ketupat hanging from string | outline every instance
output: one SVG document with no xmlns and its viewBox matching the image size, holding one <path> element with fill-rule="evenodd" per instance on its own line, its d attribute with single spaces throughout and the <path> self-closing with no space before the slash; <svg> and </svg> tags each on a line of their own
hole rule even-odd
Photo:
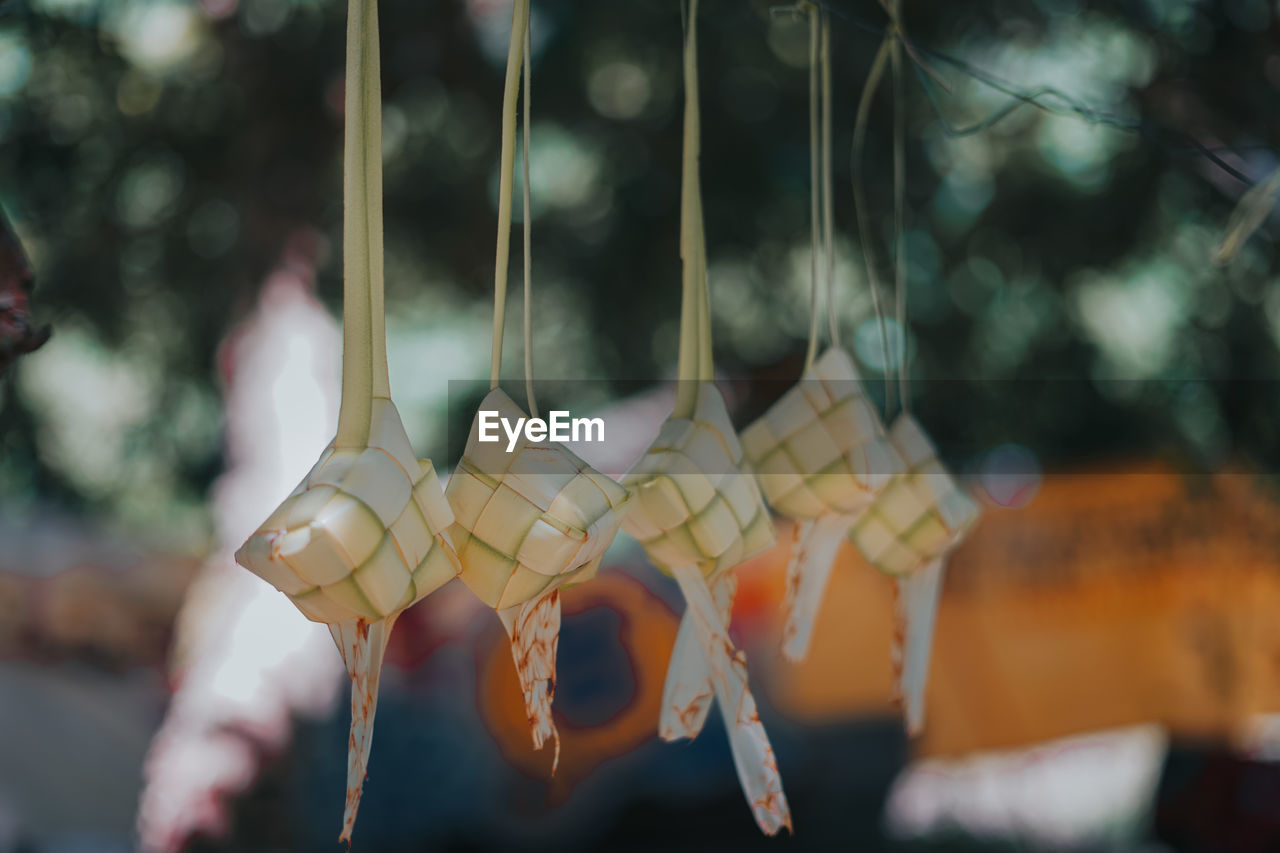
<svg viewBox="0 0 1280 853">
<path fill-rule="evenodd" d="M 893 407 L 893 367 L 896 363 L 901 411 L 889 430 L 889 438 L 905 464 L 849 532 L 851 539 L 869 563 L 894 578 L 896 599 L 895 634 L 891 652 L 909 733 L 917 733 L 924 724 L 924 694 L 946 556 L 963 540 L 980 516 L 979 506 L 962 491 L 938 458 L 936 449 L 910 411 L 906 337 L 906 275 L 904 249 L 905 180 L 905 108 L 902 83 L 901 0 L 881 0 L 894 23 L 877 56 L 862 96 L 854 136 L 854 186 L 860 236 L 871 288 L 879 289 L 871 248 L 860 166 L 869 104 L 887 61 L 893 68 L 895 113 L 894 140 L 895 297 L 899 348 L 894 360 L 885 345 L 887 408 Z M 876 300 L 882 337 L 887 324 Z"/>
<path fill-rule="evenodd" d="M 880 417 L 865 391 L 850 355 L 841 346 L 835 305 L 831 147 L 830 31 L 826 12 L 809 3 L 810 41 L 811 240 L 811 315 L 809 341 L 803 378 L 742 434 L 743 446 L 769 503 L 778 513 L 793 519 L 795 535 L 787 568 L 783 654 L 793 662 L 806 657 L 815 621 L 839 545 L 855 521 L 904 464 L 886 436 Z M 817 354 L 820 323 L 818 257 L 823 256 L 831 347 L 819 358 Z"/>
<path fill-rule="evenodd" d="M 445 491 L 457 519 L 451 530 L 462 566 L 461 580 L 486 604 L 496 610 L 509 635 L 535 746 L 540 749 L 548 738 L 556 738 L 556 763 L 560 746 L 551 714 L 560 619 L 559 591 L 565 584 L 582 582 L 592 577 L 617 531 L 630 496 L 625 488 L 589 466 L 557 441 L 533 443 L 526 439 L 510 453 L 502 443 L 481 442 L 478 415 L 461 459 Z M 495 282 L 495 303 L 490 392 L 481 403 L 479 411 L 493 411 L 510 420 L 528 417 L 499 386 L 509 253 L 517 92 L 522 68 L 524 84 L 523 165 L 524 210 L 525 380 L 530 410 L 537 416 L 533 388 L 531 304 L 529 146 L 529 85 L 531 77 L 529 50 L 529 0 L 515 0 L 503 105 L 500 190 Z"/>
<path fill-rule="evenodd" d="M 347 791 L 341 840 L 350 840 L 366 773 L 383 655 L 396 618 L 404 610 L 457 575 L 460 567 L 447 531 L 453 517 L 431 462 L 416 458 L 389 393 L 383 297 L 383 269 L 381 101 L 376 0 L 350 0 L 348 24 L 344 170 L 344 308 L 342 392 L 336 437 L 304 479 L 237 552 L 237 561 L 284 592 L 309 619 L 328 624 L 352 680 Z"/>
<path fill-rule="evenodd" d="M 893 656 L 909 734 L 919 732 L 924 723 L 924 695 L 938 603 L 947 555 L 964 539 L 981 514 L 977 505 L 962 491 L 939 460 L 935 449 L 913 415 L 904 410 L 890 428 L 890 439 L 907 464 L 907 470 L 895 477 L 850 531 L 850 538 L 872 566 L 894 577 L 897 609 Z"/>
<path fill-rule="evenodd" d="M 622 481 L 635 492 L 635 503 L 624 520 L 624 529 L 642 544 L 653 563 L 676 578 L 688 607 L 677 636 L 664 690 L 659 732 L 667 740 L 698 734 L 714 697 L 720 707 L 731 744 L 736 771 L 759 827 L 769 835 L 792 824 L 775 759 L 748 685 L 745 656 L 734 647 L 727 630 L 736 583 L 732 567 L 774 544 L 773 528 L 754 478 L 744 470 L 745 459 L 719 391 L 714 387 L 702 209 L 698 174 L 699 142 L 697 59 L 697 0 L 690 0 L 684 49 L 685 103 L 681 227 L 683 282 L 678 388 L 675 409 L 655 441 Z"/>
</svg>

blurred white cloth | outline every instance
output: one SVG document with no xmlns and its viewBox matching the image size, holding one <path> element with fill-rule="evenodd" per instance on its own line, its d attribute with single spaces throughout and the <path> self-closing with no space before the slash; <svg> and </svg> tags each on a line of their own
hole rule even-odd
<svg viewBox="0 0 1280 853">
<path fill-rule="evenodd" d="M 897 838 L 919 838 L 941 833 L 959 832 L 980 838 L 1015 842 L 1037 849 L 1114 849 L 1110 846 L 1140 837 L 1153 806 L 1168 741 L 1167 733 L 1155 724 L 1062 739 L 1019 750 L 983 753 L 960 759 L 931 759 L 911 763 L 896 780 L 887 804 L 886 818 L 890 835 Z"/>
<path fill-rule="evenodd" d="M 225 832 L 228 801 L 251 785 L 266 755 L 287 746 L 291 715 L 315 713 L 331 708 L 343 683 L 343 666 L 326 627 L 307 621 L 284 595 L 233 562 L 232 553 L 304 475 L 334 434 L 338 407 L 340 335 L 336 322 L 311 295 L 311 264 L 294 259 L 277 270 L 265 285 L 257 313 L 225 341 L 221 361 L 227 383 L 225 410 L 229 467 L 212 491 L 220 547 L 191 588 L 179 619 L 173 669 L 177 686 L 164 721 L 148 752 L 138 825 L 143 851 L 178 851 L 193 835 Z"/>
</svg>

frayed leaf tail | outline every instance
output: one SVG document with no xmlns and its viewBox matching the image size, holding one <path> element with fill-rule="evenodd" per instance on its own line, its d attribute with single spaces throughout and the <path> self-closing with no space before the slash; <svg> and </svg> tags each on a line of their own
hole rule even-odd
<svg viewBox="0 0 1280 853">
<path fill-rule="evenodd" d="M 549 737 L 555 741 L 552 774 L 557 770 L 560 750 L 559 734 L 553 722 L 551 709 L 556 685 L 556 659 L 561 621 L 560 591 L 554 590 L 526 603 L 498 612 L 510 637 L 512 652 L 530 724 L 534 748 L 541 749 Z"/>
<path fill-rule="evenodd" d="M 941 589 L 945 575 L 944 565 L 941 560 L 935 560 L 909 576 L 897 579 L 898 617 L 901 627 L 898 637 L 904 648 L 894 650 L 895 659 L 901 662 L 899 689 L 904 708 L 907 732 L 913 736 L 922 730 L 925 719 L 925 694 Z"/>
<path fill-rule="evenodd" d="M 807 656 L 811 643 L 814 627 L 838 550 L 850 526 L 850 520 L 847 516 L 829 515 L 813 521 L 796 521 L 795 536 L 786 574 L 786 598 L 783 605 L 786 618 L 783 633 L 782 651 L 785 658 L 793 663 L 803 661 Z"/>
<path fill-rule="evenodd" d="M 679 567 L 673 571 L 687 602 L 687 618 L 692 620 L 695 637 L 708 663 L 715 695 L 728 733 L 736 771 L 757 823 L 763 832 L 772 835 L 784 827 L 791 831 L 790 811 L 783 791 L 777 763 L 748 685 L 745 654 L 734 648 L 712 595 L 700 572 L 695 567 Z"/>
<path fill-rule="evenodd" d="M 342 831 L 339 840 L 349 843 L 354 825 L 366 776 L 377 702 L 379 682 L 385 651 L 397 616 L 373 622 L 360 619 L 330 624 L 330 630 L 343 657 L 351 682 L 351 721 L 348 748 L 347 788 Z"/>
<path fill-rule="evenodd" d="M 706 656 L 699 641 L 693 616 L 687 611 L 681 622 L 667 672 L 659 721 L 659 735 L 667 741 L 696 737 L 705 723 L 714 695 L 711 672 Z M 731 570 L 720 572 L 709 584 L 719 622 L 727 629 L 730 623 L 732 607 L 737 591 L 737 576 Z"/>
</svg>

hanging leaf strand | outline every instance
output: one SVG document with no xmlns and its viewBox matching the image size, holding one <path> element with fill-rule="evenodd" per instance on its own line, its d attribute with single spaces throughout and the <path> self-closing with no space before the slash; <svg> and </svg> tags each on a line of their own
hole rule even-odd
<svg viewBox="0 0 1280 853">
<path fill-rule="evenodd" d="M 691 417 L 696 407 L 699 383 L 714 379 L 709 301 L 706 279 L 705 239 L 700 186 L 700 117 L 697 63 L 697 0 L 690 0 L 683 55 L 686 94 L 684 115 L 681 211 L 682 301 L 677 398 L 674 413 L 676 417 Z"/>
<path fill-rule="evenodd" d="M 501 369 L 508 270 L 509 266 L 517 107 L 526 33 L 530 11 L 529 0 L 514 0 L 512 27 L 502 105 L 498 223 L 495 268 L 493 333 L 491 359 L 490 390 L 498 388 Z"/>
<path fill-rule="evenodd" d="M 336 447 L 365 447 L 370 436 L 372 397 L 390 398 L 385 337 L 383 262 L 381 100 L 376 0 L 352 0 L 348 24 L 344 146 L 344 196 L 346 204 L 343 227 L 344 306 L 342 388 Z"/>
<path fill-rule="evenodd" d="M 499 385 L 511 217 L 518 90 L 523 80 L 522 165 L 524 342 L 524 372 L 529 415 L 538 416 L 534 388 L 532 301 L 530 128 L 531 48 L 529 0 L 515 0 L 503 105 L 491 390 L 481 403 L 462 455 L 445 491 L 457 518 L 451 530 L 462 567 L 461 579 L 472 592 L 496 612 L 508 635 L 534 747 L 540 749 L 550 740 L 555 743 L 551 772 L 555 772 L 561 743 L 552 715 L 561 614 L 559 589 L 594 577 L 631 498 L 626 489 L 591 467 L 555 440 L 534 441 L 528 437 L 511 449 L 480 439 L 483 414 L 495 413 L 507 421 L 526 421 L 526 415 Z"/>
<path fill-rule="evenodd" d="M 461 567 L 446 532 L 454 519 L 431 461 L 417 459 L 390 395 L 385 339 L 379 60 L 377 0 L 350 0 L 348 11 L 343 244 L 344 284 L 343 370 L 339 422 L 334 440 L 299 484 L 234 555 L 237 561 L 287 595 L 307 618 L 327 625 L 343 658 L 351 681 L 351 720 L 348 740 L 347 788 L 340 841 L 351 838 L 368 765 L 383 656 L 398 614 L 459 574 Z"/>
</svg>

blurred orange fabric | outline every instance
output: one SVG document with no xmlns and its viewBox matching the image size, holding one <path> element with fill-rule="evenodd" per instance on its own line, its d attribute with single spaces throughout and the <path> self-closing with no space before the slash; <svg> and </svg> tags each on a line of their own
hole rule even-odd
<svg viewBox="0 0 1280 853">
<path fill-rule="evenodd" d="M 916 745 L 919 755 L 947 755 L 1017 746 L 1092 730 L 1156 721 L 1178 736 L 1230 740 L 1251 715 L 1280 709 L 1280 571 L 1280 512 L 1246 474 L 1189 478 L 1155 467 L 1124 472 L 1048 475 L 1032 504 L 1018 511 L 989 508 L 980 525 L 950 561 L 934 644 L 926 728 Z M 789 718 L 814 723 L 892 714 L 889 654 L 892 596 L 890 580 L 864 565 L 848 544 L 840 551 L 806 663 L 791 667 L 777 654 L 789 534 L 781 529 L 777 548 L 741 567 L 734 628 L 748 651 L 754 690 Z M 565 595 L 566 619 L 591 606 L 605 605 L 624 615 L 624 642 L 636 674 L 635 698 L 625 712 L 598 730 L 563 727 L 562 792 L 607 758 L 629 751 L 655 734 L 659 699 L 679 616 L 641 583 L 615 571 Z M 487 720 L 512 762 L 541 777 L 551 756 L 533 753 L 510 659 L 497 630 L 481 673 Z"/>
</svg>

